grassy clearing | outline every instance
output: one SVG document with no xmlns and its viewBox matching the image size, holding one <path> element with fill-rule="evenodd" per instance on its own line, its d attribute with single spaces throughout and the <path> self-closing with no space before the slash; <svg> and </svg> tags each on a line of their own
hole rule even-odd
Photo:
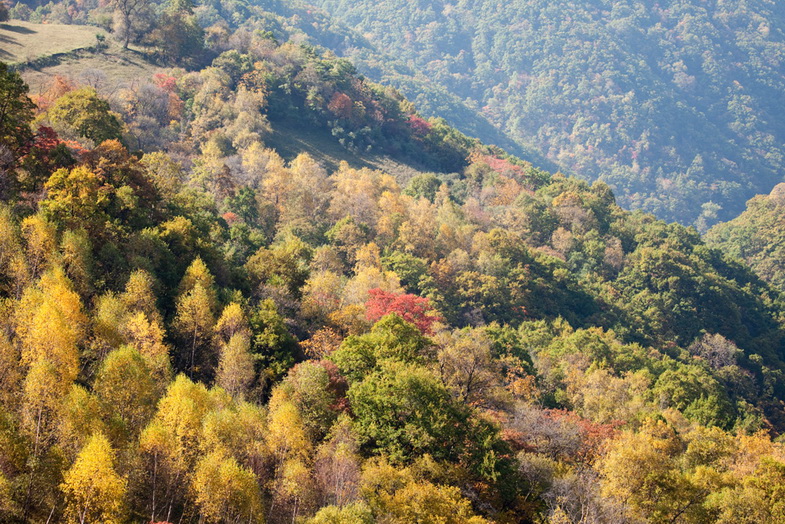
<svg viewBox="0 0 785 524">
<path fill-rule="evenodd" d="M 134 50 L 125 50 L 101 29 L 93 26 L 50 24 L 36 24 L 15 20 L 0 25 L 0 60 L 13 64 L 22 64 L 31 60 L 54 55 L 59 55 L 54 64 L 40 67 L 23 67 L 20 72 L 30 87 L 30 92 L 36 94 L 46 90 L 56 74 L 68 78 L 78 84 L 89 84 L 108 94 L 120 87 L 150 77 L 161 69 L 147 62 L 141 53 Z M 104 52 L 78 52 L 96 45 L 96 34 L 103 34 L 109 47 Z"/>
<path fill-rule="evenodd" d="M 0 60 L 13 64 L 59 53 L 65 53 L 95 45 L 96 41 L 96 34 L 106 34 L 102 29 L 91 26 L 53 24 L 37 24 L 16 20 L 12 20 L 6 23 L 0 24 Z"/>
<path fill-rule="evenodd" d="M 153 74 L 163 69 L 149 63 L 137 52 L 130 50 L 124 50 L 118 45 L 112 44 L 107 51 L 79 57 L 68 57 L 61 60 L 59 64 L 38 69 L 25 69 L 21 72 L 23 79 L 29 84 L 31 93 L 37 94 L 46 90 L 55 76 L 59 75 L 70 79 L 78 84 L 90 84 L 102 93 L 109 95 L 119 88 L 133 83 L 151 79 Z"/>
<path fill-rule="evenodd" d="M 389 156 L 365 153 L 355 154 L 345 149 L 329 133 L 322 129 L 316 129 L 280 121 L 272 122 L 273 131 L 272 136 L 265 138 L 265 144 L 269 147 L 275 149 L 284 159 L 290 160 L 301 153 L 307 153 L 323 166 L 330 171 L 336 170 L 341 161 L 345 161 L 354 168 L 367 168 L 381 170 L 395 177 L 401 184 L 405 184 L 414 176 L 424 170 L 402 162 Z"/>
</svg>

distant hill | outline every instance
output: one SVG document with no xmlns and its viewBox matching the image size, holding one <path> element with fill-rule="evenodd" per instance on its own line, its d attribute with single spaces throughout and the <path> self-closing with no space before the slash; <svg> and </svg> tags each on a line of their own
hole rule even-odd
<svg viewBox="0 0 785 524">
<path fill-rule="evenodd" d="M 416 73 L 480 110 L 498 129 L 521 144 L 536 148 L 551 161 L 586 179 L 603 179 L 613 187 L 624 207 L 648 210 L 663 218 L 705 228 L 719 219 L 729 219 L 741 211 L 743 201 L 780 183 L 785 162 L 785 126 L 778 117 L 785 108 L 785 81 L 783 67 L 785 9 L 781 3 L 760 1 L 711 3 L 689 0 L 653 4 L 639 0 L 515 1 L 501 3 L 482 0 L 411 2 L 400 0 L 312 0 L 315 5 L 364 34 L 367 39 Z M 426 109 L 439 103 L 413 83 L 408 72 L 386 64 L 365 47 L 346 50 L 362 72 L 397 86 Z M 467 123 L 453 120 L 454 125 L 465 130 Z"/>
</svg>

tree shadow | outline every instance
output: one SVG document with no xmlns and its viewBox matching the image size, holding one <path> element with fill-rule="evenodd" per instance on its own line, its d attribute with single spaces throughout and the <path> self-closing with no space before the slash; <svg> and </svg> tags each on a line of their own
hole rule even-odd
<svg viewBox="0 0 785 524">
<path fill-rule="evenodd" d="M 12 46 L 22 46 L 14 37 L 0 33 L 0 60 L 9 60 L 15 58 L 15 55 L 7 50 L 9 48 Z"/>
<path fill-rule="evenodd" d="M 8 24 L 0 24 L 0 30 L 9 31 L 20 34 L 33 34 L 38 32 L 26 27 L 20 26 L 16 26 Z"/>
</svg>

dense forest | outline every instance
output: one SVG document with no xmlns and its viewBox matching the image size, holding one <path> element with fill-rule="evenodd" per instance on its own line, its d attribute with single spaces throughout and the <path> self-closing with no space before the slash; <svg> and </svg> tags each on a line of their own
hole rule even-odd
<svg viewBox="0 0 785 524">
<path fill-rule="evenodd" d="M 612 186 L 624 207 L 644 209 L 664 219 L 695 225 L 702 230 L 719 220 L 728 220 L 742 211 L 742 202 L 782 181 L 785 129 L 776 116 L 782 113 L 785 90 L 782 61 L 785 50 L 785 11 L 781 2 L 759 0 L 647 2 L 640 0 L 522 1 L 428 1 L 314 0 L 310 1 L 362 33 L 371 42 L 397 59 L 392 64 L 364 46 L 347 50 L 362 72 L 401 88 L 422 106 L 437 106 L 444 117 L 446 106 L 411 79 L 412 70 L 468 102 L 510 137 L 537 150 L 564 170 L 592 180 L 600 179 Z M 450 121 L 464 130 L 468 125 L 458 112 L 450 114 Z"/>
<path fill-rule="evenodd" d="M 158 4 L 117 0 L 109 3 L 16 4 L 9 13 L 26 19 L 103 25 L 121 46 L 159 66 L 158 72 L 117 87 L 95 70 L 72 78 L 55 76 L 44 91 L 31 93 L 16 68 L 0 66 L 0 522 L 516 523 L 783 522 L 785 500 L 785 307 L 778 274 L 759 266 L 751 249 L 727 247 L 751 236 L 716 227 L 705 242 L 696 230 L 620 207 L 608 183 L 549 173 L 423 114 L 398 91 L 363 78 L 349 61 L 312 42 L 332 35 L 343 45 L 354 37 L 323 17 L 269 2 L 252 5 L 236 1 L 195 6 L 186 0 Z M 348 155 L 347 160 L 330 166 L 305 153 L 287 156 L 269 145 L 282 131 L 320 136 Z M 765 220 L 746 217 L 782 197 L 777 190 L 739 218 L 764 232 Z M 390 159 L 390 172 L 361 164 L 375 154 Z"/>
</svg>

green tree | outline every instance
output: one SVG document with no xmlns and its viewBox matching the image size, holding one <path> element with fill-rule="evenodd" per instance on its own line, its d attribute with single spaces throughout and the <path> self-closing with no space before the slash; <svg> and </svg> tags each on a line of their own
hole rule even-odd
<svg viewBox="0 0 785 524">
<path fill-rule="evenodd" d="M 384 317 L 375 324 L 368 334 L 356 336 L 351 336 L 345 339 L 338 351 L 333 353 L 330 358 L 339 368 L 342 374 L 352 381 L 360 380 L 375 369 L 384 360 L 394 360 L 408 363 L 415 362 L 423 362 L 424 353 L 430 347 L 431 343 L 415 326 L 405 321 L 396 314 L 391 314 Z"/>
<path fill-rule="evenodd" d="M 118 116 L 111 112 L 109 104 L 98 96 L 95 90 L 91 88 L 82 88 L 67 93 L 58 99 L 49 110 L 47 114 L 49 120 L 55 128 L 92 140 L 97 145 L 107 140 L 122 139 L 122 125 Z"/>
<path fill-rule="evenodd" d="M 446 388 L 432 373 L 422 367 L 397 361 L 387 361 L 362 381 L 351 384 L 348 393 L 351 407 L 356 417 L 356 430 L 362 443 L 377 453 L 383 453 L 396 461 L 408 461 L 427 452 L 440 459 L 455 459 L 460 450 L 465 421 L 465 416 L 452 401 Z"/>
<path fill-rule="evenodd" d="M 0 62 L 0 112 L 0 146 L 6 146 L 15 156 L 19 154 L 20 148 L 28 143 L 32 138 L 32 133 L 29 126 L 33 118 L 33 111 L 35 106 L 27 95 L 29 88 L 18 73 L 9 69 L 7 64 Z M 11 165 L 0 165 L 1 169 L 9 169 Z M 0 195 L 6 196 L 5 194 L 0 192 Z"/>
</svg>

